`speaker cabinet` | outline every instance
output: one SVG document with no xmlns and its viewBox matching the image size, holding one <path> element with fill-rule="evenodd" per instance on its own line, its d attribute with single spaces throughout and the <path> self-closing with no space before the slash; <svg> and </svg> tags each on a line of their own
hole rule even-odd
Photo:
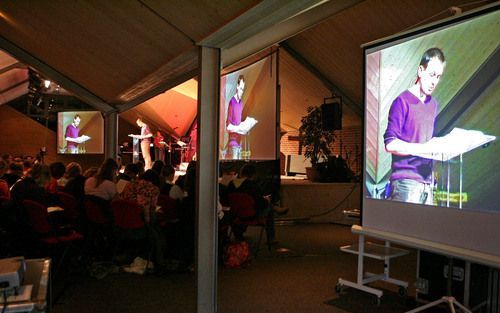
<svg viewBox="0 0 500 313">
<path fill-rule="evenodd" d="M 321 116 L 322 126 L 323 130 L 329 130 L 327 131 L 336 130 L 342 130 L 342 103 L 323 103 L 321 106 Z"/>
</svg>

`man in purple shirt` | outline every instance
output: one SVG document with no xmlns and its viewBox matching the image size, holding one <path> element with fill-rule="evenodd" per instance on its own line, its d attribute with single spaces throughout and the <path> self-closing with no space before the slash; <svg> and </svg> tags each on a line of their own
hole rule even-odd
<svg viewBox="0 0 500 313">
<path fill-rule="evenodd" d="M 67 152 L 74 154 L 78 153 L 78 149 L 79 141 L 78 142 L 79 134 L 79 129 L 78 127 L 80 123 L 80 117 L 77 113 L 73 118 L 73 122 L 66 127 L 65 138 L 67 142 Z"/>
<path fill-rule="evenodd" d="M 242 98 L 245 86 L 244 76 L 240 75 L 237 80 L 236 93 L 229 102 L 228 107 L 228 112 L 226 122 L 226 128 L 230 125 L 238 126 L 242 121 L 242 117 L 243 105 Z M 230 151 L 232 159 L 241 159 L 241 135 L 235 132 L 228 131 L 229 135 L 228 143 L 227 145 Z"/>
<path fill-rule="evenodd" d="M 435 89 L 443 73 L 445 66 L 445 58 L 443 52 L 438 48 L 431 48 L 424 53 L 417 71 L 417 79 L 415 84 L 407 90 L 401 93 L 393 102 L 389 112 L 387 129 L 384 135 L 385 150 L 392 154 L 392 172 L 390 176 L 390 199 L 407 202 L 426 204 L 433 204 L 433 187 L 432 160 L 416 156 L 416 154 L 432 153 L 432 147 L 425 145 L 433 136 L 435 121 L 438 111 L 438 103 L 431 95 Z"/>
</svg>

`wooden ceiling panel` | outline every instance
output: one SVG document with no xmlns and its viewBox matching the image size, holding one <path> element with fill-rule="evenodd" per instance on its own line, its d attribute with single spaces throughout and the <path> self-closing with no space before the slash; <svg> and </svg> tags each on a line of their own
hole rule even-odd
<svg viewBox="0 0 500 313">
<path fill-rule="evenodd" d="M 153 0 L 143 0 L 145 4 L 160 15 L 167 21 L 183 32 L 194 42 L 198 42 L 205 38 L 261 1 L 251 0 L 228 1 L 220 0 L 194 0 L 190 1 L 180 0 L 163 1 Z"/>
</svg>

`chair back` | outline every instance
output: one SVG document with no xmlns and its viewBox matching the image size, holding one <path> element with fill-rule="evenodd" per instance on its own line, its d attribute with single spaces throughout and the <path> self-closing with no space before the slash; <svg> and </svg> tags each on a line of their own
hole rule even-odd
<svg viewBox="0 0 500 313">
<path fill-rule="evenodd" d="M 232 192 L 227 195 L 227 199 L 229 206 L 236 217 L 243 218 L 250 218 L 256 216 L 255 202 L 253 198 L 248 194 L 240 192 Z"/>
<path fill-rule="evenodd" d="M 86 195 L 84 199 L 84 207 L 86 216 L 88 221 L 95 224 L 111 224 L 112 220 L 111 219 L 110 204 L 105 200 L 95 196 Z"/>
<path fill-rule="evenodd" d="M 161 208 L 161 220 L 166 221 L 164 222 L 170 223 L 179 221 L 178 207 L 177 200 L 170 197 L 171 196 L 165 195 L 159 195 L 157 203 Z"/>
<path fill-rule="evenodd" d="M 67 219 L 71 220 L 75 220 L 79 218 L 80 213 L 78 209 L 78 203 L 75 197 L 71 194 L 65 192 L 59 191 L 58 190 L 57 195 L 59 197 L 59 201 L 61 205 L 64 209 L 64 214 Z"/>
<path fill-rule="evenodd" d="M 115 226 L 124 229 L 132 229 L 143 228 L 145 225 L 142 213 L 142 209 L 137 202 L 121 199 L 117 199 L 112 201 L 111 205 Z"/>
<path fill-rule="evenodd" d="M 51 230 L 51 226 L 48 220 L 48 216 L 47 207 L 42 204 L 32 200 L 23 200 L 22 203 L 32 229 L 35 233 L 42 234 L 48 234 Z"/>
</svg>

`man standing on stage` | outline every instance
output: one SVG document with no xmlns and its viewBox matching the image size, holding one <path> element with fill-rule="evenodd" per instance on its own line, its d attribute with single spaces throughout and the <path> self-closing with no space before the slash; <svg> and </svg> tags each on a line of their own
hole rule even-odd
<svg viewBox="0 0 500 313">
<path fill-rule="evenodd" d="M 138 117 L 136 121 L 137 125 L 142 128 L 141 129 L 141 133 L 140 135 L 130 134 L 129 136 L 133 138 L 141 139 L 141 144 L 140 142 L 142 155 L 145 163 L 145 170 L 151 169 L 152 165 L 152 162 L 150 154 L 150 150 L 151 138 L 153 135 L 149 127 L 146 123 L 144 123 L 141 117 Z"/>
</svg>

